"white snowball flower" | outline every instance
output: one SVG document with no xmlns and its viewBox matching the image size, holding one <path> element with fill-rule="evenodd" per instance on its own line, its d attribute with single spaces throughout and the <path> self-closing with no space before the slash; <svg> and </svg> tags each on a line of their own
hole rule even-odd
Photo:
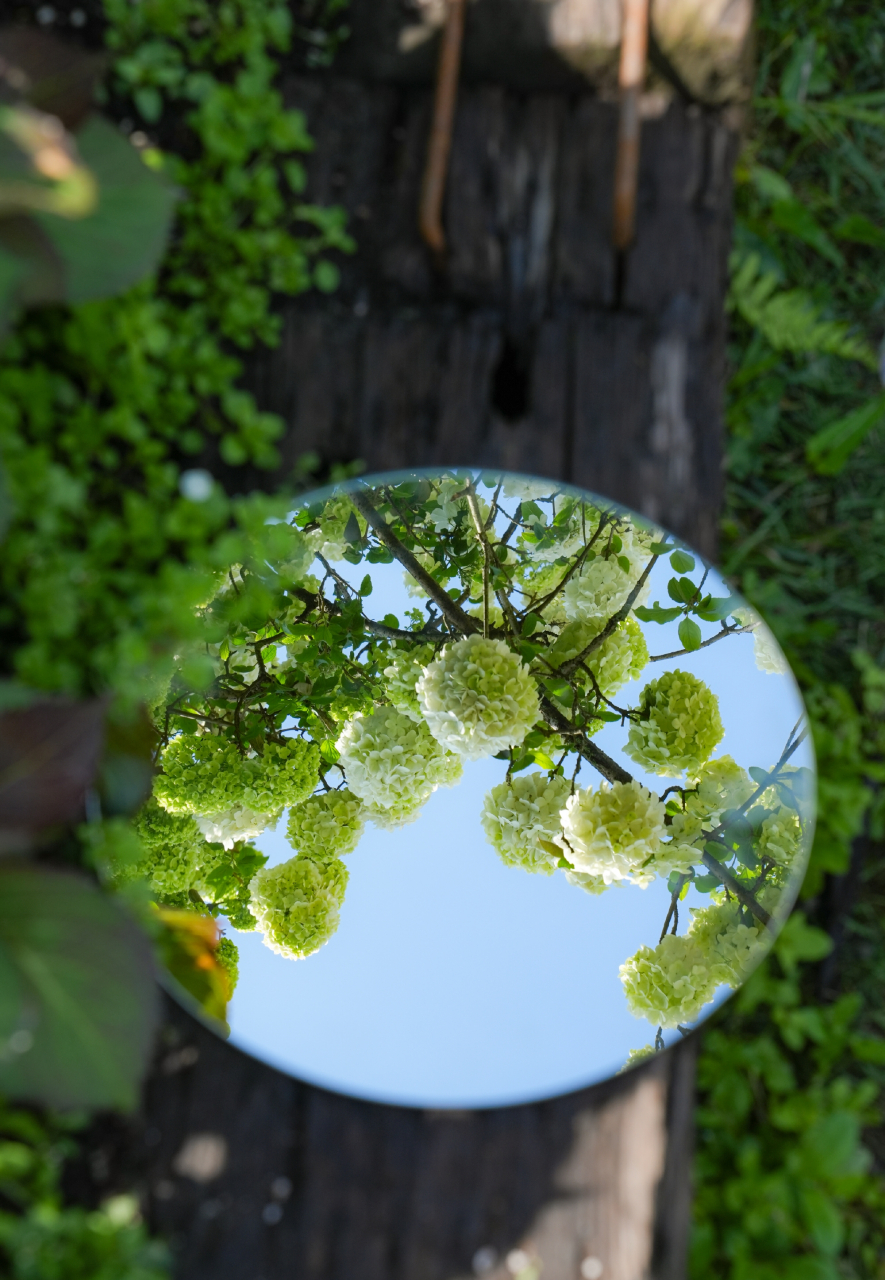
<svg viewBox="0 0 885 1280">
<path fill-rule="evenodd" d="M 556 482 L 552 480 L 529 479 L 511 475 L 504 481 L 503 488 L 504 497 L 517 499 L 521 502 L 534 502 L 551 497 L 556 492 L 558 487 Z"/>
<path fill-rule="evenodd" d="M 702 832 L 718 827 L 724 810 L 738 808 L 748 800 L 755 790 L 755 785 L 747 772 L 727 755 L 706 762 L 687 783 L 683 799 L 684 806 L 672 816 L 667 830 L 671 838 L 670 843 L 663 845 L 656 855 L 654 864 L 661 874 L 669 874 L 670 870 L 684 871 L 699 861 L 702 855 Z"/>
<path fill-rule="evenodd" d="M 621 553 L 606 556 L 599 554 L 585 563 L 580 571 L 572 576 L 563 590 L 563 606 L 565 615 L 570 621 L 587 620 L 596 618 L 607 619 L 622 606 L 642 574 L 648 559 L 648 551 L 634 541 L 631 530 L 626 529 L 618 533 L 622 540 Z M 642 604 L 650 588 L 647 582 L 634 603 L 634 608 Z"/>
<path fill-rule="evenodd" d="M 561 842 L 567 859 L 579 871 L 602 877 L 607 885 L 622 878 L 645 887 L 654 877 L 654 872 L 645 870 L 642 865 L 654 854 L 665 831 L 664 822 L 665 809 L 660 800 L 634 779 L 629 783 L 600 784 L 599 790 L 578 790 L 568 800 L 561 814 L 562 832 Z"/>
<path fill-rule="evenodd" d="M 345 726 L 336 744 L 349 788 L 364 804 L 382 809 L 410 809 L 424 801 L 439 785 L 452 785 L 453 773 L 458 763 L 451 760 L 423 723 L 417 724 L 390 706 L 382 706 L 369 715 L 358 715 Z"/>
<path fill-rule="evenodd" d="M 692 921 L 687 936 L 701 947 L 707 960 L 712 982 L 717 986 L 725 983 L 735 989 L 743 982 L 752 966 L 760 959 L 765 946 L 765 938 L 756 927 L 741 923 L 739 910 L 735 905 L 725 902 L 714 902 L 705 908 L 691 908 Z"/>
<path fill-rule="evenodd" d="M 481 820 L 486 837 L 506 865 L 520 867 L 528 871 L 551 875 L 558 865 L 560 854 L 554 843 L 560 832 L 560 812 L 569 795 L 569 783 L 560 776 L 550 778 L 544 773 L 534 772 L 516 776 L 495 786 L 485 797 Z"/>
<path fill-rule="evenodd" d="M 429 730 L 444 747 L 468 759 L 476 760 L 520 744 L 538 718 L 539 702 L 537 687 L 526 665 L 503 641 L 487 639 L 475 634 L 447 646 L 436 660 L 427 667 L 417 685 L 418 699 Z"/>
<path fill-rule="evenodd" d="M 629 681 L 638 677 L 648 663 L 648 651 L 641 627 L 634 618 L 628 617 L 603 642 L 584 659 L 584 663 L 593 674 L 604 696 L 610 697 Z M 606 625 L 601 618 L 588 621 L 574 622 L 566 624 L 549 652 L 549 661 L 558 666 L 581 653 Z"/>
<path fill-rule="evenodd" d="M 565 871 L 565 877 L 570 885 L 580 888 L 594 896 L 598 896 L 610 887 L 602 876 L 591 875 L 587 873 L 572 871 Z M 618 884 L 622 882 L 612 882 Z"/>
<path fill-rule="evenodd" d="M 237 842 L 253 840 L 266 829 L 275 825 L 281 814 L 263 814 L 238 806 L 221 813 L 196 816 L 197 826 L 207 842 L 214 843 L 221 843 L 225 849 L 232 849 Z"/>
</svg>

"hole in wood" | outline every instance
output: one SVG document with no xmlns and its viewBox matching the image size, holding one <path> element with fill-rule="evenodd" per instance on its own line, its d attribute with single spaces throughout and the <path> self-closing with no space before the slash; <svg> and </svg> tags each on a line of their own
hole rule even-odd
<svg viewBox="0 0 885 1280">
<path fill-rule="evenodd" d="M 530 373 L 528 352 L 508 337 L 504 343 L 501 355 L 492 377 L 492 406 L 508 422 L 517 422 L 527 415 L 530 403 Z"/>
</svg>

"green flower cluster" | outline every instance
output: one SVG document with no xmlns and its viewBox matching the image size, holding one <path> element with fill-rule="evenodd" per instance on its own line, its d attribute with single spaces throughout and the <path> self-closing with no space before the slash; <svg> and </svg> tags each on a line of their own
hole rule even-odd
<svg viewBox="0 0 885 1280">
<path fill-rule="evenodd" d="M 344 789 L 314 795 L 290 811 L 287 827 L 287 838 L 297 853 L 319 862 L 349 854 L 356 848 L 363 833 L 365 820 L 363 804 L 351 791 Z"/>
<path fill-rule="evenodd" d="M 656 857 L 656 866 L 669 861 L 670 869 L 685 870 L 700 858 L 702 850 L 697 844 L 704 830 L 711 830 L 718 825 L 725 810 L 740 808 L 752 795 L 756 786 L 745 770 L 735 762 L 731 756 L 726 755 L 707 762 L 687 781 L 681 803 L 673 800 L 670 824 L 667 829 L 671 839 L 668 845 L 663 846 Z M 680 860 L 689 860 L 682 866 Z"/>
<path fill-rule="evenodd" d="M 262 755 L 244 756 L 225 738 L 207 735 L 182 735 L 169 743 L 161 755 L 162 772 L 154 781 L 154 792 L 161 805 L 171 813 L 188 813 L 210 818 L 239 810 L 266 817 L 265 826 L 286 807 L 298 805 L 313 791 L 318 779 L 319 749 L 316 744 L 295 739 L 266 743 Z"/>
<path fill-rule="evenodd" d="M 644 1017 L 654 1025 L 669 1028 L 693 1022 L 712 994 L 710 968 L 701 946 L 691 937 L 668 934 L 654 949 L 644 945 L 621 966 L 619 972 L 630 1012 L 637 1017 Z"/>
<path fill-rule="evenodd" d="M 663 674 L 645 686 L 640 695 L 639 704 L 641 719 L 631 725 L 625 752 L 635 762 L 652 773 L 673 778 L 684 772 L 695 773 L 708 758 L 723 736 L 725 730 L 720 717 L 718 698 L 703 681 L 691 674 L 677 669 Z"/>
<path fill-rule="evenodd" d="M 622 622 L 583 662 L 592 673 L 603 695 L 610 697 L 629 681 L 638 677 L 647 665 L 649 656 L 645 638 L 638 622 L 631 617 Z M 550 650 L 550 662 L 557 666 L 579 655 L 604 627 L 605 621 L 600 619 L 567 623 Z"/>
<path fill-rule="evenodd" d="M 300 855 L 280 865 L 260 870 L 250 883 L 251 898 L 250 909 L 264 938 L 265 944 L 274 952 L 289 959 L 302 959 L 314 953 L 332 937 L 338 928 L 340 908 L 343 902 L 348 878 L 346 866 L 337 858 L 322 862 Z"/>
<path fill-rule="evenodd" d="M 661 801 L 634 779 L 628 783 L 600 784 L 598 789 L 577 790 L 567 801 L 561 815 L 562 833 L 559 839 L 567 859 L 577 871 L 602 878 L 606 885 L 624 879 L 645 886 L 654 878 L 655 872 L 646 870 L 644 865 L 656 851 L 664 832 L 665 809 Z"/>
<path fill-rule="evenodd" d="M 551 875 L 558 865 L 559 853 L 554 842 L 560 834 L 560 813 L 569 795 L 569 783 L 560 776 L 549 778 L 545 773 L 533 772 L 514 777 L 495 786 L 485 797 L 481 818 L 482 826 L 488 840 L 506 865 L 519 867 L 527 871 Z"/>
<path fill-rule="evenodd" d="M 394 650 L 389 654 L 389 664 L 384 669 L 386 695 L 395 709 L 415 722 L 421 722 L 423 718 L 416 691 L 416 686 L 426 666 L 434 659 L 435 650 L 432 644 L 422 644 Z"/>
<path fill-rule="evenodd" d="M 123 878 L 130 879 L 136 876 L 147 880 L 153 890 L 164 898 L 188 893 L 198 873 L 201 850 L 207 847 L 193 817 L 187 814 L 169 813 L 152 796 L 135 817 L 133 824 L 145 854 L 139 862 L 124 869 Z"/>
<path fill-rule="evenodd" d="M 346 725 L 336 744 L 349 788 L 372 811 L 392 811 L 391 818 L 396 814 L 411 814 L 421 806 L 437 787 L 452 785 L 460 775 L 460 761 L 446 753 L 423 723 L 417 724 L 390 706 L 381 706 L 369 715 L 358 715 Z"/>
<path fill-rule="evenodd" d="M 620 967 L 620 975 L 631 1013 L 661 1027 L 672 1027 L 693 1022 L 721 984 L 738 987 L 765 952 L 765 938 L 756 928 L 741 921 L 739 907 L 726 902 L 715 902 L 708 907 L 692 910 L 692 922 L 685 936 L 669 934 L 654 948 L 642 947 Z"/>
<path fill-rule="evenodd" d="M 475 634 L 446 646 L 438 658 L 427 666 L 417 684 L 417 694 L 422 712 L 431 733 L 447 749 L 470 760 L 477 760 L 521 743 L 538 718 L 539 710 L 538 690 L 527 666 L 503 641 L 484 638 Z"/>
</svg>

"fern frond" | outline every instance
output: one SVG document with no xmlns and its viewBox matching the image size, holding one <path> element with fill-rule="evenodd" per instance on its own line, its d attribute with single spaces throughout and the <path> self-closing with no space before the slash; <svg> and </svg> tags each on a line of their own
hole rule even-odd
<svg viewBox="0 0 885 1280">
<path fill-rule="evenodd" d="M 806 291 L 799 289 L 780 290 L 776 274 L 763 269 L 760 254 L 751 253 L 744 255 L 733 255 L 729 304 L 776 349 L 804 353 L 826 353 L 848 360 L 856 360 L 870 368 L 877 369 L 877 359 L 868 342 L 856 334 L 843 322 L 824 319 L 821 310 Z"/>
</svg>

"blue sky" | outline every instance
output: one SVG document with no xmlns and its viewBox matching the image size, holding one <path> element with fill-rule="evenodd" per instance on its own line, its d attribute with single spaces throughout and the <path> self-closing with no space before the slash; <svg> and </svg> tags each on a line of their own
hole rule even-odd
<svg viewBox="0 0 885 1280">
<path fill-rule="evenodd" d="M 503 1105 L 549 1096 L 605 1078 L 621 1067 L 629 1051 L 651 1042 L 655 1028 L 629 1014 L 618 977 L 618 966 L 642 944 L 656 944 L 668 905 L 666 885 L 614 887 L 598 898 L 571 887 L 560 873 L 548 878 L 505 867 L 485 841 L 478 819 L 484 794 L 505 775 L 502 761 L 468 763 L 460 786 L 433 794 L 416 822 L 391 834 L 369 826 L 357 850 L 346 860 L 351 876 L 338 932 L 320 952 L 302 962 L 285 961 L 264 947 L 259 934 L 235 934 L 241 956 L 239 985 L 229 1011 L 233 1043 L 300 1078 L 360 1097 L 415 1106 L 452 1107 Z M 764 674 L 756 669 L 751 635 L 730 638 L 684 660 L 656 663 L 616 697 L 620 705 L 634 705 L 641 686 L 667 668 L 685 665 L 718 692 L 726 735 L 715 755 L 730 754 L 742 765 L 773 765 L 802 709 L 792 678 Z M 375 587 L 366 604 L 372 615 L 403 614 L 407 601 L 398 566 L 370 566 Z M 610 724 L 595 740 L 657 793 L 668 783 L 642 774 L 619 750 L 627 731 Z M 675 624 L 645 626 L 651 654 L 680 648 Z M 274 864 L 293 855 L 283 836 L 285 821 L 256 841 Z M 656 565 L 651 596 L 665 602 L 669 565 Z M 711 574 L 713 594 L 729 594 L 720 579 Z M 803 747 L 794 762 L 813 765 L 810 751 Z M 706 900 L 693 892 L 684 907 Z M 357 582 L 366 570 L 346 568 Z"/>
</svg>

